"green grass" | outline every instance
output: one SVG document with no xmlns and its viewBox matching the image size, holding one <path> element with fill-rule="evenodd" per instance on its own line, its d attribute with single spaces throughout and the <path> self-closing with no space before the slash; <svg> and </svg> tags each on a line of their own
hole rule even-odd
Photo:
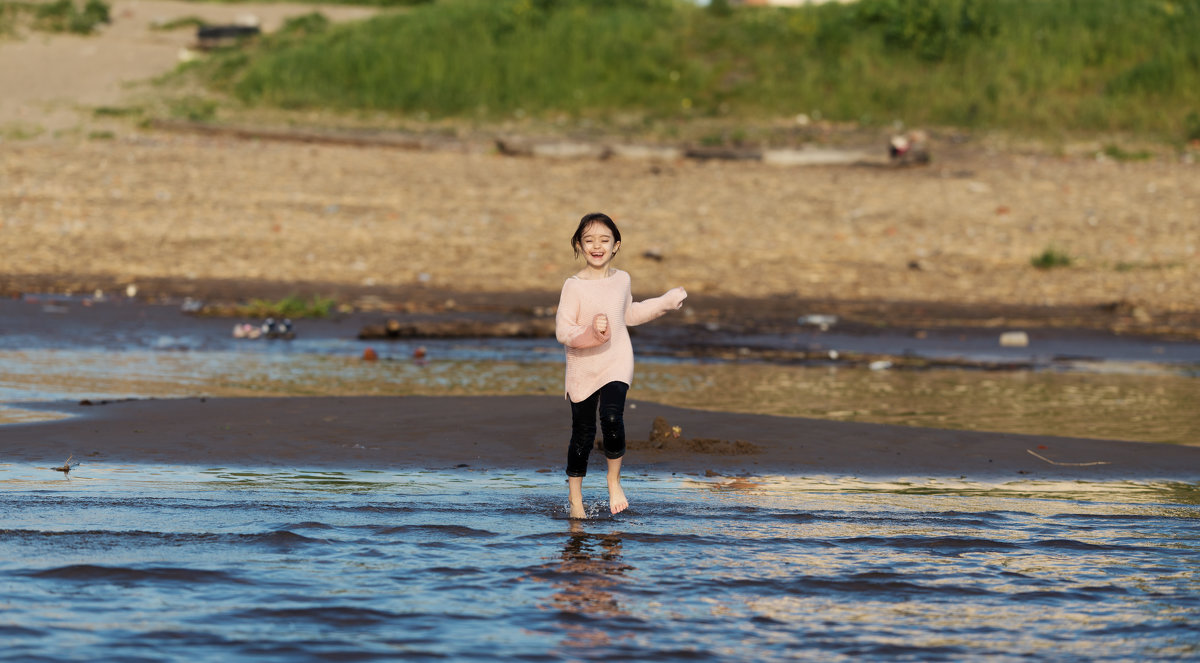
<svg viewBox="0 0 1200 663">
<path fill-rule="evenodd" d="M 45 133 L 45 129 L 39 125 L 22 122 L 18 121 L 0 125 L 0 140 L 29 140 L 40 136 Z"/>
<path fill-rule="evenodd" d="M 143 111 L 141 108 L 135 107 L 100 106 L 94 108 L 92 112 L 95 117 L 127 117 L 140 115 Z"/>
<path fill-rule="evenodd" d="M 14 2 L 6 0 L 0 3 L 0 35 L 15 36 L 21 28 L 26 27 L 46 32 L 69 32 L 79 34 L 89 34 L 95 31 L 99 26 L 110 22 L 110 6 L 102 0 L 87 0 L 81 6 L 73 0 L 55 0 L 51 2 Z"/>
<path fill-rule="evenodd" d="M 0 2 L 0 37 L 7 37 L 15 35 L 23 10 L 22 6 L 12 2 Z"/>
<path fill-rule="evenodd" d="M 277 301 L 255 299 L 238 309 L 238 314 L 245 317 L 308 318 L 324 318 L 330 316 L 336 303 L 334 299 L 318 296 L 314 296 L 308 300 L 296 295 L 291 295 Z"/>
<path fill-rule="evenodd" d="M 233 53 L 220 54 L 198 68 L 213 86 L 252 106 L 349 111 L 380 111 L 434 118 L 610 118 L 633 115 L 648 121 L 702 118 L 779 118 L 801 114 L 874 126 L 893 124 L 1002 129 L 1039 133 L 1122 132 L 1177 141 L 1196 139 L 1200 128 L 1200 0 L 868 0 L 796 8 L 702 7 L 674 0 L 443 0 L 358 23 L 283 31 Z"/>
<path fill-rule="evenodd" d="M 158 31 L 169 31 L 186 28 L 195 28 L 204 26 L 206 23 L 204 19 L 195 15 L 189 15 L 162 22 L 156 22 L 151 24 L 150 29 Z"/>
<path fill-rule="evenodd" d="M 1102 151 L 1103 154 L 1117 161 L 1142 161 L 1151 159 L 1154 153 L 1144 150 L 1129 151 L 1113 144 L 1105 146 Z"/>
<path fill-rule="evenodd" d="M 171 100 L 169 110 L 172 117 L 198 122 L 210 121 L 215 118 L 218 108 L 218 103 L 210 99 L 191 95 Z"/>
<path fill-rule="evenodd" d="M 1053 247 L 1047 247 L 1042 253 L 1031 258 L 1031 263 L 1035 268 L 1042 269 L 1050 269 L 1060 267 L 1068 267 L 1072 264 L 1073 260 L 1068 254 Z"/>
<path fill-rule="evenodd" d="M 52 32 L 70 32 L 80 34 L 90 34 L 101 24 L 110 23 L 110 6 L 102 0 L 87 0 L 81 9 L 73 0 L 56 0 L 53 2 L 37 5 L 34 11 L 35 19 L 34 26 L 39 29 Z"/>
<path fill-rule="evenodd" d="M 261 0 L 262 2 L 271 3 L 324 4 L 378 7 L 385 8 L 408 7 L 427 4 L 431 4 L 437 0 Z M 195 3 L 224 4 L 243 4 L 248 0 L 187 0 Z"/>
</svg>

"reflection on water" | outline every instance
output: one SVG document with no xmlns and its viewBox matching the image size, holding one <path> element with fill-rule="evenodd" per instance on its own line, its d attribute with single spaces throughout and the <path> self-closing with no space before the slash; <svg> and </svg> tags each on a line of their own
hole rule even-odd
<svg viewBox="0 0 1200 663">
<path fill-rule="evenodd" d="M 611 646 L 616 641 L 633 635 L 597 626 L 599 619 L 612 623 L 620 623 L 615 618 L 628 617 L 619 597 L 622 587 L 627 582 L 626 573 L 636 569 L 623 561 L 621 532 L 612 531 L 599 534 L 589 533 L 580 521 L 570 521 L 569 533 L 563 545 L 559 561 L 548 568 L 546 577 L 555 590 L 544 607 L 557 613 L 559 617 L 557 624 L 562 634 L 560 655 L 569 658 L 591 648 Z"/>
<path fill-rule="evenodd" d="M 306 468 L 200 468 L 86 463 L 69 480 L 46 469 L 0 463 L 0 600 L 20 609 L 0 618 L 1 660 L 58 660 L 72 650 L 107 660 L 580 660 L 731 661 L 1191 660 L 1200 654 L 1200 593 L 1197 488 L 1157 483 L 1056 482 L 960 483 L 945 480 L 880 483 L 833 477 L 750 477 L 738 480 L 631 473 L 624 484 L 633 506 L 618 516 L 570 522 L 560 481 L 529 471 L 316 471 Z"/>
<path fill-rule="evenodd" d="M 873 371 L 863 368 L 795 366 L 754 363 L 640 361 L 632 398 L 691 408 L 960 429 L 1200 444 L 1200 380 L 1181 373 L 1104 372 L 1074 373 L 1018 371 L 908 370 Z M 441 395 L 558 394 L 561 388 L 561 359 L 555 354 L 536 361 L 452 360 L 364 362 L 355 356 L 294 353 L 95 351 L 45 350 L 26 352 L 0 352 L 0 402 L 88 398 L 196 396 L 336 395 Z M 0 422 L 16 421 L 15 416 L 0 409 Z"/>
</svg>

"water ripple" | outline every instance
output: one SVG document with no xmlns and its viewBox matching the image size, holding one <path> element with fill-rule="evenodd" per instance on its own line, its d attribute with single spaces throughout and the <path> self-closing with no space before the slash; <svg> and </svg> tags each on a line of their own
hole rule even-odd
<svg viewBox="0 0 1200 663">
<path fill-rule="evenodd" d="M 90 482 L 8 484 L 0 499 L 0 603 L 15 608 L 0 615 L 1 660 L 80 660 L 67 651 L 100 653 L 107 660 L 225 661 L 246 658 L 285 661 L 366 660 L 830 660 L 1162 660 L 1200 657 L 1200 577 L 1199 506 L 1170 500 L 1195 490 L 1117 485 L 1037 493 L 1033 486 L 936 486 L 938 498 L 854 480 L 762 479 L 754 490 L 730 490 L 702 480 L 645 475 L 625 480 L 635 508 L 614 518 L 602 509 L 602 490 L 587 489 L 588 508 L 606 516 L 582 523 L 566 519 L 561 481 L 530 473 L 342 473 L 224 468 L 217 470 L 157 467 L 101 472 Z"/>
</svg>

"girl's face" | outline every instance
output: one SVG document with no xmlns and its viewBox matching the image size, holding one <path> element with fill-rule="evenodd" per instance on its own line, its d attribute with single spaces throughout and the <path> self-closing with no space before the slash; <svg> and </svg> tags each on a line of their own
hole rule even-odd
<svg viewBox="0 0 1200 663">
<path fill-rule="evenodd" d="M 579 246 L 589 266 L 596 269 L 605 269 L 612 260 L 621 242 L 614 240 L 613 233 L 603 222 L 593 222 L 586 227 L 581 237 Z"/>
</svg>

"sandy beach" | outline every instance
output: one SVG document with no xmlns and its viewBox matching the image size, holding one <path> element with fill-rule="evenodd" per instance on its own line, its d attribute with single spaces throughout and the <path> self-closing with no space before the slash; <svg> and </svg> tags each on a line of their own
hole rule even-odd
<svg viewBox="0 0 1200 663">
<path fill-rule="evenodd" d="M 398 298 L 405 289 L 430 288 L 467 293 L 555 292 L 573 266 L 567 238 L 580 215 L 594 209 L 605 209 L 619 221 L 627 240 L 622 266 L 634 275 L 635 292 L 651 294 L 682 283 L 696 296 L 751 298 L 777 297 L 848 302 L 910 302 L 972 306 L 1078 307 L 1122 314 L 1129 328 L 1195 328 L 1200 279 L 1196 278 L 1200 184 L 1194 165 L 1163 159 L 1141 164 L 989 151 L 978 145 L 945 153 L 933 166 L 900 170 L 849 166 L 788 167 L 732 162 L 525 159 L 488 153 L 432 152 L 246 141 L 138 131 L 115 141 L 7 142 L 0 170 L 1 248 L 12 257 L 3 271 L 4 288 L 110 289 L 140 282 L 157 283 L 148 296 L 204 290 L 207 282 L 242 282 L 245 295 L 259 289 L 338 290 Z M 1050 246 L 1067 253 L 1076 263 L 1069 268 L 1035 269 L 1029 261 Z"/>
<path fill-rule="evenodd" d="M 0 455 L 8 461 L 57 467 L 70 456 L 85 464 L 138 463 L 262 467 L 314 467 L 367 470 L 475 468 L 536 470 L 559 475 L 569 434 L 569 411 L 560 397 L 361 397 L 137 400 L 49 406 L 78 416 L 60 421 L 0 426 Z M 636 401 L 626 412 L 629 450 L 626 466 L 633 472 L 717 474 L 732 477 L 783 475 L 836 475 L 866 477 L 940 477 L 976 480 L 1194 480 L 1200 470 L 1200 447 L 932 429 L 692 410 Z M 658 444 L 649 442 L 651 426 L 658 416 L 690 433 Z"/>
</svg>

